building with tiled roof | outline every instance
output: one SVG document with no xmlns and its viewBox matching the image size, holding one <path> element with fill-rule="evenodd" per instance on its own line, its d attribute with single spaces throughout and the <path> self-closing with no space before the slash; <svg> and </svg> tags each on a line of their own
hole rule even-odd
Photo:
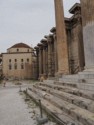
<svg viewBox="0 0 94 125">
<path fill-rule="evenodd" d="M 33 48 L 28 45 L 24 43 L 18 43 L 14 45 L 9 48 L 8 48 L 6 53 L 2 53 L 3 65 L 3 69 L 2 67 L 3 71 L 3 75 L 7 77 L 13 78 L 24 79 L 31 79 L 32 77 L 32 61 L 33 59 L 32 54 Z"/>
<path fill-rule="evenodd" d="M 21 42 L 22 43 L 18 43 L 9 48 L 9 49 L 12 48 L 32 48 L 30 46 L 26 44 Z"/>
</svg>

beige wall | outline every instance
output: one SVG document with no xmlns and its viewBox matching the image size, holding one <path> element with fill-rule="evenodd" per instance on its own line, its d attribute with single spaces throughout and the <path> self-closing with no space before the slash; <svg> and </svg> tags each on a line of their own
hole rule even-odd
<svg viewBox="0 0 94 125">
<path fill-rule="evenodd" d="M 32 74 L 32 70 L 31 72 L 32 68 L 32 53 L 13 53 L 15 54 L 11 53 L 13 54 L 9 53 L 3 53 L 3 74 L 7 77 L 15 77 L 25 79 L 29 78 L 27 79 L 31 78 Z M 23 63 L 24 67 L 24 69 L 21 69 L 21 64 Z M 17 64 L 17 69 L 14 68 L 14 65 Z M 10 71 L 9 66 L 11 64 L 12 68 Z M 29 59 L 29 62 L 27 62 L 27 59 Z M 15 62 L 15 60 L 16 58 L 17 62 Z M 8 61 L 11 59 L 11 62 Z M 23 62 L 21 60 L 23 59 Z"/>
</svg>

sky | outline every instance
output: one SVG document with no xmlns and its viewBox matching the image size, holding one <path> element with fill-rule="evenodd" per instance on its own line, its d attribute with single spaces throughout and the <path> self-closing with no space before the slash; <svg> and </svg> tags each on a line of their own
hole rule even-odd
<svg viewBox="0 0 94 125">
<path fill-rule="evenodd" d="M 33 47 L 37 45 L 44 37 L 46 35 L 50 34 L 50 29 L 55 26 L 55 22 L 54 5 L 54 0 L 0 0 L 0 53 L 5 52 L 6 52 L 7 48 L 8 48 L 17 43 L 22 42 L 27 44 Z M 63 0 L 64 2 L 64 11 L 65 17 L 69 17 L 71 16 L 68 12 L 68 10 L 72 7 L 74 3 L 81 1 L 79 0 Z"/>
</svg>

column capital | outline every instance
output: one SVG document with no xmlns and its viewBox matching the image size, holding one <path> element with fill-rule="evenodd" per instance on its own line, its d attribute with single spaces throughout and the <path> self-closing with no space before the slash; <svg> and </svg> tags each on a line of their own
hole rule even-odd
<svg viewBox="0 0 94 125">
<path fill-rule="evenodd" d="M 56 34 L 56 27 L 53 27 L 50 31 L 51 33 Z"/>
<path fill-rule="evenodd" d="M 43 44 L 39 43 L 37 45 L 39 48 L 39 50 L 43 50 Z"/>
<path fill-rule="evenodd" d="M 47 39 L 47 43 L 50 44 L 52 41 L 53 43 L 53 34 L 51 34 L 43 36 Z"/>
<path fill-rule="evenodd" d="M 47 45 L 47 39 L 43 39 L 39 42 L 41 42 L 43 46 L 43 49 L 46 49 Z"/>
<path fill-rule="evenodd" d="M 39 47 L 37 46 L 36 46 L 33 48 L 37 51 L 39 51 Z"/>
</svg>

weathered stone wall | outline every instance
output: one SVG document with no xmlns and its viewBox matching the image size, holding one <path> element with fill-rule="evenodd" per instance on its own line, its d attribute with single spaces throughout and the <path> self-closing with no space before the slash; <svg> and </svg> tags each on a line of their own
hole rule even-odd
<svg viewBox="0 0 94 125">
<path fill-rule="evenodd" d="M 4 53 L 2 54 L 3 56 L 3 60 L 2 58 L 3 62 L 3 75 L 7 77 L 17 78 L 21 79 L 19 78 L 24 79 L 30 79 L 32 75 L 32 53 L 13 53 L 15 54 L 11 53 L 13 54 L 8 53 Z M 15 68 L 15 64 L 17 67 L 18 68 Z M 23 64 L 23 70 L 22 68 L 21 64 L 22 66 Z M 22 61 L 23 58 L 23 63 Z M 11 65 L 11 70 L 10 68 Z M 11 59 L 11 63 L 10 61 Z M 16 63 L 15 61 L 16 59 Z"/>
<path fill-rule="evenodd" d="M 82 51 L 83 47 L 83 43 L 82 34 L 82 30 L 79 24 L 76 24 L 76 25 L 72 27 L 72 29 L 67 31 L 68 42 L 69 48 L 69 58 L 70 72 L 72 73 L 76 73 L 81 69 L 83 69 L 84 65 L 84 64 L 83 49 Z"/>
<path fill-rule="evenodd" d="M 78 73 L 78 72 L 83 70 L 84 68 L 85 63 L 84 62 L 84 55 L 83 40 L 82 26 L 81 11 L 80 4 L 75 4 L 71 10 L 71 13 L 73 13 L 73 16 L 71 18 L 67 18 L 67 20 L 65 17 L 66 28 L 67 36 L 68 44 L 69 58 L 69 62 L 70 72 L 71 74 L 75 74 Z M 77 8 L 77 9 L 76 11 L 75 9 Z M 75 11 L 72 10 L 74 9 L 75 10 Z"/>
<path fill-rule="evenodd" d="M 85 64 L 84 63 L 84 57 L 83 42 L 82 25 L 81 13 L 81 9 L 80 4 L 76 4 L 71 8 L 70 12 L 74 15 L 70 18 L 65 18 L 65 23 L 64 23 L 66 30 L 66 34 L 62 34 L 58 33 L 61 31 L 56 31 L 61 29 L 60 26 L 60 24 L 58 24 L 60 29 L 57 29 L 58 25 L 56 28 L 54 27 L 50 30 L 52 34 L 47 35 L 46 34 L 45 39 L 41 40 L 37 47 L 34 48 L 37 48 L 39 51 L 39 56 L 38 54 L 39 60 L 38 62 L 39 66 L 39 76 L 44 75 L 46 75 L 48 77 L 53 77 L 58 75 L 58 72 L 60 68 L 58 64 L 62 59 L 63 63 L 63 66 L 66 70 L 66 62 L 64 60 L 66 56 L 68 61 L 69 73 L 72 74 L 77 74 L 78 72 L 83 70 Z M 64 43 L 64 37 L 66 37 L 66 41 Z M 66 75 L 66 71 L 63 70 L 63 74 L 65 73 Z M 61 40 L 62 41 L 58 41 L 59 37 Z M 60 21 L 58 20 L 57 22 L 59 23 Z M 57 6 L 56 11 L 58 8 Z M 59 46 L 57 45 L 60 44 Z M 61 58 L 60 56 L 61 53 Z M 59 47 L 60 45 L 60 49 Z M 62 24 L 62 21 L 61 22 Z M 63 28 L 64 30 L 64 27 Z"/>
<path fill-rule="evenodd" d="M 94 0 L 81 0 L 81 4 L 82 10 L 81 8 L 82 12 L 82 16 L 83 30 L 84 47 L 85 53 L 85 69 L 91 71 L 93 70 L 94 72 L 94 13 L 93 15 L 94 9 Z"/>
</svg>

